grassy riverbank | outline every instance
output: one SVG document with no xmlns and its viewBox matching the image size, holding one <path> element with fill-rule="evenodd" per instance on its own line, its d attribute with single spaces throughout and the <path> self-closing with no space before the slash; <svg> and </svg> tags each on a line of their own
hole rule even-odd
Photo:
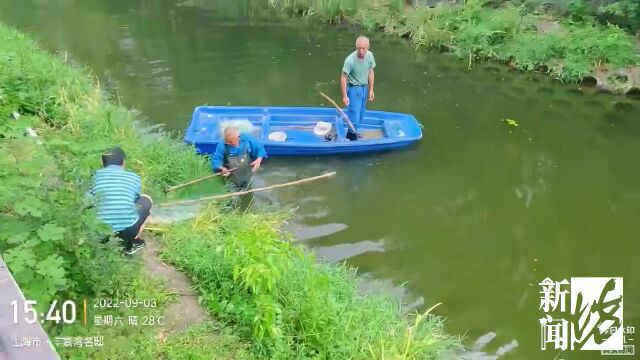
<svg viewBox="0 0 640 360">
<path fill-rule="evenodd" d="M 92 211 L 84 210 L 84 190 L 88 189 L 91 171 L 100 167 L 100 153 L 107 145 L 120 144 L 127 153 L 127 166 L 143 176 L 143 190 L 160 199 L 163 187 L 210 172 L 206 161 L 193 155 L 192 150 L 163 134 L 145 134 L 144 129 L 136 129 L 136 114 L 113 104 L 94 82 L 87 71 L 72 68 L 38 48 L 36 44 L 18 32 L 0 26 L 0 183 L 0 252 L 27 299 L 37 301 L 36 312 L 47 314 L 50 304 L 57 300 L 59 311 L 64 300 L 73 300 L 76 304 L 76 321 L 71 325 L 58 325 L 48 321 L 43 325 L 63 358 L 80 359 L 134 359 L 185 358 L 189 355 L 204 359 L 216 348 L 221 358 L 248 358 L 240 353 L 245 346 L 238 338 L 227 331 L 207 332 L 207 323 L 192 329 L 188 335 L 175 335 L 162 338 L 158 326 L 143 325 L 144 316 L 163 317 L 167 305 L 177 300 L 164 286 L 143 273 L 140 262 L 127 260 L 120 255 L 115 244 L 98 244 L 97 236 L 107 233 Z M 156 307 L 149 309 L 95 309 L 92 298 L 115 298 L 125 300 L 156 300 Z M 102 337 L 103 347 L 76 347 L 75 338 Z M 125 319 L 121 325 L 99 326 L 94 323 L 94 315 Z M 83 323 L 82 304 L 85 298 L 89 299 L 87 327 Z M 68 348 L 56 337 L 69 337 L 74 345 Z M 34 129 L 39 138 L 25 136 L 26 127 Z M 137 326 L 128 325 L 128 316 L 136 316 L 139 322 Z"/>
<path fill-rule="evenodd" d="M 457 346 L 457 340 L 442 333 L 442 319 L 421 314 L 412 319 L 402 317 L 395 301 L 383 295 L 371 294 L 365 296 L 359 295 L 353 270 L 344 267 L 317 263 L 311 255 L 304 253 L 289 242 L 283 240 L 277 229 L 282 220 L 274 215 L 247 214 L 243 215 L 224 215 L 213 205 L 205 210 L 194 222 L 174 227 L 164 240 L 166 247 L 164 257 L 192 275 L 208 309 L 219 317 L 237 324 L 246 338 L 252 336 L 259 354 L 271 358 L 285 359 L 314 357 L 344 359 L 382 359 L 387 358 L 410 359 L 437 358 L 442 351 Z"/>
<path fill-rule="evenodd" d="M 27 298 L 38 300 L 37 311 L 46 313 L 51 302 L 86 298 L 157 299 L 157 306 L 150 315 L 162 314 L 175 297 L 160 284 L 151 281 L 142 273 L 139 258 L 125 259 L 118 252 L 115 244 L 100 245 L 96 240 L 105 230 L 91 210 L 84 210 L 84 191 L 88 189 L 91 172 L 100 167 L 100 153 L 109 146 L 121 145 L 127 154 L 126 166 L 143 176 L 143 190 L 161 201 L 164 187 L 209 173 L 206 158 L 196 156 L 193 150 L 167 134 L 145 131 L 137 121 L 139 115 L 118 105 L 99 87 L 86 70 L 71 68 L 62 60 L 39 49 L 36 44 L 18 32 L 0 26 L 0 181 L 3 185 L 0 189 L 0 251 Z M 104 336 L 104 349 L 69 349 L 59 345 L 59 351 L 72 358 L 137 359 L 208 359 L 214 354 L 219 358 L 351 358 L 355 359 L 388 358 L 407 359 L 437 357 L 446 350 L 459 347 L 459 340 L 445 335 L 441 318 L 429 315 L 403 316 L 394 301 L 382 295 L 358 295 L 352 270 L 337 266 L 320 264 L 288 242 L 278 230 L 284 218 L 276 214 L 242 215 L 224 212 L 213 204 L 196 219 L 172 226 L 162 237 L 163 257 L 181 268 L 195 281 L 203 304 L 226 324 L 221 328 L 205 324 L 194 328 L 186 335 L 164 333 L 153 327 L 98 326 L 89 319 L 89 325 L 44 326 L 51 336 Z M 117 316 L 143 315 L 144 308 L 128 313 L 120 309 L 103 314 Z M 26 127 L 34 129 L 39 138 L 25 136 Z"/>
<path fill-rule="evenodd" d="M 354 2 L 349 0 L 316 1 L 310 0 L 268 0 L 271 5 L 282 8 L 293 14 L 319 18 L 325 22 L 347 21 L 370 31 L 381 31 L 409 39 L 416 49 L 431 49 L 453 53 L 468 62 L 471 68 L 474 62 L 489 60 L 500 62 L 522 71 L 539 71 L 565 82 L 579 82 L 588 76 L 596 79 L 601 86 L 615 92 L 625 92 L 640 86 L 640 78 L 630 68 L 640 64 L 640 55 L 633 36 L 614 25 L 603 25 L 590 16 L 580 14 L 580 9 L 571 6 L 565 13 L 550 12 L 546 13 L 532 1 L 499 1 L 469 0 L 458 4 L 426 8 L 415 8 L 408 6 L 401 0 L 380 0 L 367 2 L 358 8 L 353 7 Z"/>
</svg>

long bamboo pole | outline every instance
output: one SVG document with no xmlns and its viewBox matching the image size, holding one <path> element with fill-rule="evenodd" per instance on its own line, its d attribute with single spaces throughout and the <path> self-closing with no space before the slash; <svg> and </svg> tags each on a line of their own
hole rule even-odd
<svg viewBox="0 0 640 360">
<path fill-rule="evenodd" d="M 321 175 L 298 180 L 281 184 L 273 185 L 271 186 L 242 191 L 226 194 L 204 197 L 196 199 L 170 202 L 158 205 L 158 207 L 164 207 L 176 205 L 181 205 L 195 203 L 202 201 L 215 200 L 220 199 L 252 193 L 270 190 L 283 187 L 309 182 L 328 177 L 332 176 L 336 174 L 336 171 L 332 172 Z"/>
<path fill-rule="evenodd" d="M 167 188 L 165 192 L 166 193 L 173 191 L 177 189 L 203 181 L 220 175 L 223 173 L 219 172 L 217 173 L 208 175 L 194 180 L 177 185 Z M 238 168 L 233 168 L 229 170 L 230 172 L 235 170 Z"/>
<path fill-rule="evenodd" d="M 320 95 L 324 97 L 330 102 L 333 104 L 336 109 L 340 112 L 347 122 L 352 131 L 355 133 L 357 132 L 355 128 L 348 117 L 344 112 L 332 99 L 322 92 L 320 92 Z"/>
</svg>

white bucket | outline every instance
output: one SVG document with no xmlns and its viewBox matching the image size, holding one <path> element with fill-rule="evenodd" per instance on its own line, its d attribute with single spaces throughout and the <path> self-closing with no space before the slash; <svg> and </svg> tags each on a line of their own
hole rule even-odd
<svg viewBox="0 0 640 360">
<path fill-rule="evenodd" d="M 332 124 L 327 122 L 319 121 L 314 128 L 313 133 L 319 136 L 325 136 L 331 130 L 332 126 Z"/>
</svg>

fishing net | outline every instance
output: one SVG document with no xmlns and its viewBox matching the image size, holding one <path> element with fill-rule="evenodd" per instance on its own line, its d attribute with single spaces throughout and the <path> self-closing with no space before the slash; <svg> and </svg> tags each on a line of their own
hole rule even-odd
<svg viewBox="0 0 640 360">
<path fill-rule="evenodd" d="M 172 224 L 191 219 L 197 217 L 202 208 L 202 203 L 194 203 L 192 204 L 186 204 L 174 205 L 166 207 L 155 207 L 151 209 L 152 224 Z"/>
<path fill-rule="evenodd" d="M 221 120 L 219 126 L 222 137 L 226 129 L 230 127 L 234 127 L 238 129 L 240 133 L 248 133 L 250 134 L 254 132 L 254 125 L 247 119 L 234 119 L 230 120 Z"/>
</svg>

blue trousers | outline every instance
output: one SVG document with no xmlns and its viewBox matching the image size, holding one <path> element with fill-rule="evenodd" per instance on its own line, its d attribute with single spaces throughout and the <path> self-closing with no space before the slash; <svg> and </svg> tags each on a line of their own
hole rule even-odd
<svg viewBox="0 0 640 360">
<path fill-rule="evenodd" d="M 349 99 L 349 105 L 347 109 L 347 115 L 353 124 L 355 128 L 359 131 L 360 125 L 364 117 L 365 110 L 368 97 L 367 90 L 368 92 L 368 86 L 359 86 L 347 85 L 347 95 Z"/>
</svg>

